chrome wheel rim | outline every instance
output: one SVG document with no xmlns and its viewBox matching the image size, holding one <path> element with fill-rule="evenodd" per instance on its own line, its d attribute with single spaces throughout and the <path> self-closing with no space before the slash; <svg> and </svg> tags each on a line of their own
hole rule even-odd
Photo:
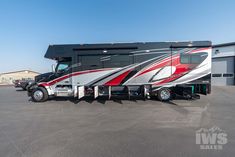
<svg viewBox="0 0 235 157">
<path fill-rule="evenodd" d="M 38 90 L 36 91 L 35 91 L 33 95 L 35 100 L 39 101 L 42 100 L 43 96 L 43 92 L 39 90 Z"/>
<path fill-rule="evenodd" d="M 162 90 L 160 94 L 163 101 L 164 100 L 168 100 L 170 97 L 170 91 L 168 90 Z"/>
</svg>

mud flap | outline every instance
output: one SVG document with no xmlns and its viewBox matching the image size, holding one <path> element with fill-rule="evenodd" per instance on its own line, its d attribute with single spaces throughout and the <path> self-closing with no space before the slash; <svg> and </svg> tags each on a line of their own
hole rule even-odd
<svg viewBox="0 0 235 157">
<path fill-rule="evenodd" d="M 205 84 L 201 84 L 203 85 L 199 85 L 201 86 L 200 89 L 200 93 L 204 95 L 207 95 L 209 92 L 209 85 Z"/>
<path fill-rule="evenodd" d="M 146 99 L 147 95 L 147 90 L 146 86 L 143 86 L 143 98 Z"/>
<path fill-rule="evenodd" d="M 151 87 L 149 86 L 144 85 L 143 88 L 143 98 L 146 99 L 150 99 L 150 91 Z"/>
<path fill-rule="evenodd" d="M 85 95 L 85 87 L 83 86 L 79 86 L 78 89 L 78 99 L 80 99 L 84 97 Z"/>
</svg>

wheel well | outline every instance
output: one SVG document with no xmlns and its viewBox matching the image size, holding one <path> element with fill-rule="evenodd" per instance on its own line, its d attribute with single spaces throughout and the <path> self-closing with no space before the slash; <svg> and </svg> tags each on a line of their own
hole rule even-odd
<svg viewBox="0 0 235 157">
<path fill-rule="evenodd" d="M 46 89 L 45 86 L 41 85 L 38 85 L 38 87 L 42 87 Z"/>
<path fill-rule="evenodd" d="M 43 88 L 47 91 L 47 95 L 48 93 L 48 91 L 46 87 L 42 85 L 40 85 L 36 88 L 40 87 Z"/>
</svg>

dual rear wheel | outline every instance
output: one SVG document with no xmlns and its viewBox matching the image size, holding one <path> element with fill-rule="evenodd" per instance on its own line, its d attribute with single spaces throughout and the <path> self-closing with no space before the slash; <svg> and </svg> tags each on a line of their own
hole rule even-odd
<svg viewBox="0 0 235 157">
<path fill-rule="evenodd" d="M 157 96 L 160 101 L 169 101 L 172 97 L 172 93 L 170 89 L 168 88 L 162 88 L 157 91 Z"/>
</svg>

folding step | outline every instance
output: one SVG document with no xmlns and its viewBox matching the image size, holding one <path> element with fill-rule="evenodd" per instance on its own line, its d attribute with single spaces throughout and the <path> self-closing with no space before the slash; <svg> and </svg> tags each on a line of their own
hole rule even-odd
<svg viewBox="0 0 235 157">
<path fill-rule="evenodd" d="M 84 97 L 85 95 L 85 86 L 79 86 L 78 89 L 78 99 L 80 99 Z"/>
<path fill-rule="evenodd" d="M 99 95 L 99 90 L 98 86 L 95 86 L 94 89 L 94 99 L 96 99 Z"/>
</svg>

